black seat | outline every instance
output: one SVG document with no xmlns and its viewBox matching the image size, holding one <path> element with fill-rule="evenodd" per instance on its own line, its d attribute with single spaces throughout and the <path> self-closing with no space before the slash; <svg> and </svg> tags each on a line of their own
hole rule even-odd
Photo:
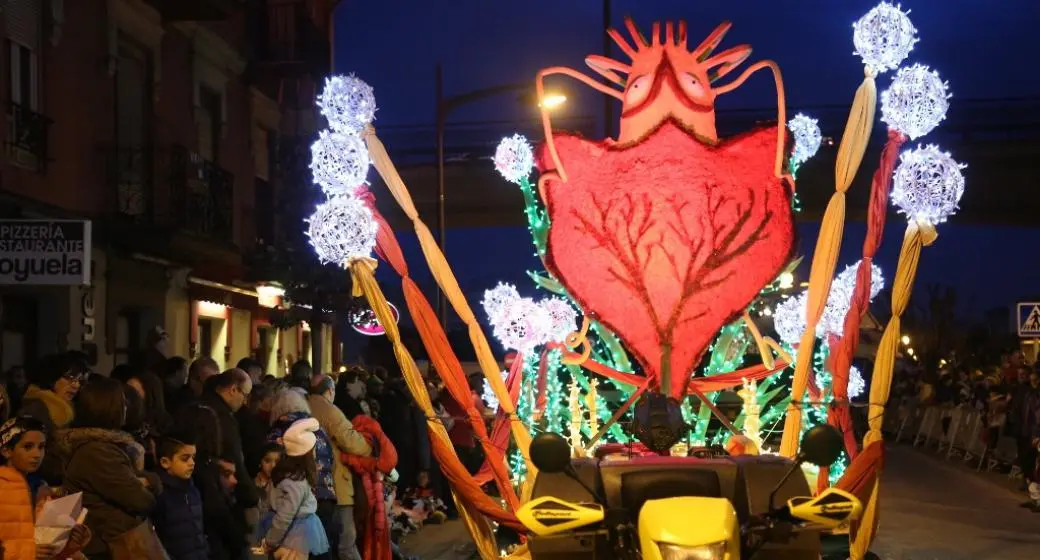
<svg viewBox="0 0 1040 560">
<path fill-rule="evenodd" d="M 717 472 L 707 469 L 688 469 L 672 469 L 648 470 L 624 473 L 621 478 L 621 505 L 636 519 L 645 501 L 676 497 L 723 497 Z"/>
</svg>

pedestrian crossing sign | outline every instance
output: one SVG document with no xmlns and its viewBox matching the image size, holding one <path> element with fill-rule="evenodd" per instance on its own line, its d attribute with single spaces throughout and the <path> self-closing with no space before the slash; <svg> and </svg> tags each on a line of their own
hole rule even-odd
<svg viewBox="0 0 1040 560">
<path fill-rule="evenodd" d="M 1040 302 L 1028 302 L 1026 303 L 1018 303 L 1018 332 L 1020 337 L 1036 337 L 1040 338 Z"/>
</svg>

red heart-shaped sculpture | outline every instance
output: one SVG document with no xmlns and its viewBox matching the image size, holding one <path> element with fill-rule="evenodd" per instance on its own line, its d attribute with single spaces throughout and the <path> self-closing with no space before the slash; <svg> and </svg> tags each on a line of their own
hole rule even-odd
<svg viewBox="0 0 1040 560">
<path fill-rule="evenodd" d="M 544 175 L 541 188 L 551 222 L 546 257 L 546 265 L 587 313 L 618 334 L 646 372 L 657 384 L 668 367 L 671 387 L 661 387 L 677 397 L 685 394 L 689 377 L 716 333 L 743 311 L 766 285 L 774 280 L 789 259 L 795 241 L 789 187 L 774 175 L 777 133 L 774 126 L 707 146 L 670 120 L 636 144 L 622 146 L 592 142 L 575 135 L 557 134 L 553 138 L 569 180 L 563 183 L 556 175 Z M 541 170 L 551 168 L 551 160 L 543 144 L 537 156 Z"/>
</svg>

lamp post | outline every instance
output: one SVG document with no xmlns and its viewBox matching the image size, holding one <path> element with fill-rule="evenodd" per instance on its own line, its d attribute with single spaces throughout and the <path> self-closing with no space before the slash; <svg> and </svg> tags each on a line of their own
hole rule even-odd
<svg viewBox="0 0 1040 560">
<path fill-rule="evenodd" d="M 445 169 L 444 138 L 446 119 L 451 112 L 459 107 L 478 101 L 506 93 L 517 92 L 527 92 L 533 90 L 533 85 L 526 83 L 518 83 L 495 86 L 446 97 L 443 91 L 443 67 L 439 62 L 436 67 L 435 86 L 436 91 L 435 120 L 437 175 L 438 194 L 437 207 L 438 243 L 442 253 L 445 253 L 446 222 Z M 438 297 L 437 308 L 442 327 L 447 334 L 447 308 L 445 295 L 438 285 Z M 539 103 L 551 109 L 566 102 L 566 97 L 559 94 L 547 94 Z"/>
</svg>

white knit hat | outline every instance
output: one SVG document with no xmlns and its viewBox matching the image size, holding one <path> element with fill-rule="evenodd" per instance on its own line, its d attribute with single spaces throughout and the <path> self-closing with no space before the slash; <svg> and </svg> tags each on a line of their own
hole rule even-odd
<svg viewBox="0 0 1040 560">
<path fill-rule="evenodd" d="M 295 421 L 284 433 L 282 439 L 286 454 L 289 456 L 302 456 L 311 452 L 316 443 L 316 437 L 315 433 L 319 428 L 319 422 L 313 418 L 306 418 Z"/>
</svg>

